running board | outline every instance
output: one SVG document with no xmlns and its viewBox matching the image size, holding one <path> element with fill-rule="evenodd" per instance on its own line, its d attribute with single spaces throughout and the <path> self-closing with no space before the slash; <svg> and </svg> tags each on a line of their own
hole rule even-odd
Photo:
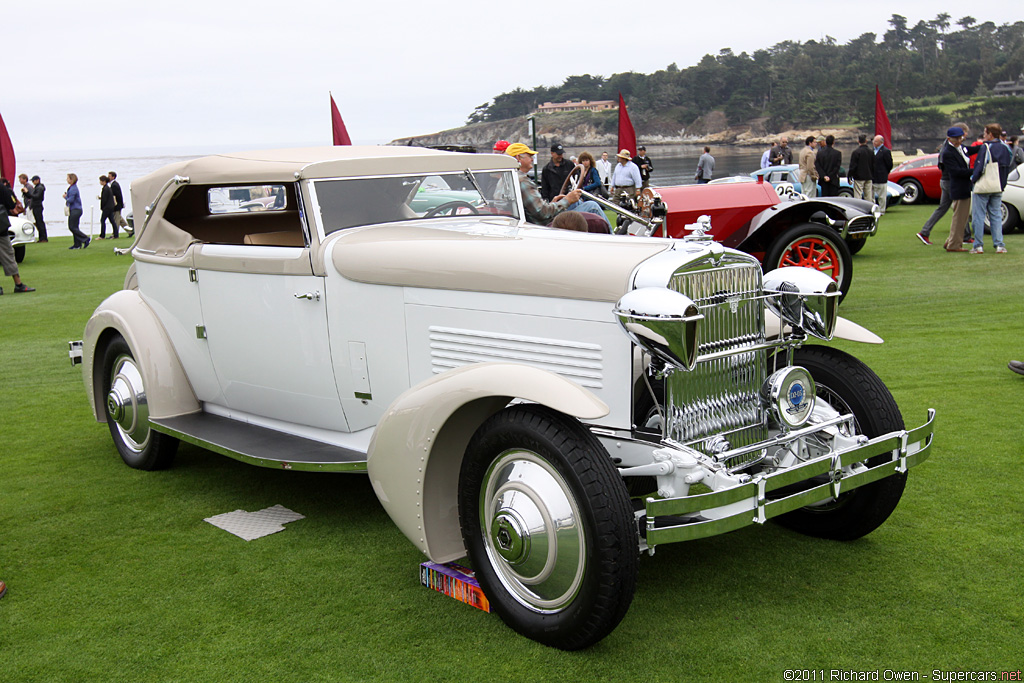
<svg viewBox="0 0 1024 683">
<path fill-rule="evenodd" d="M 151 419 L 150 423 L 154 430 L 195 445 L 252 465 L 290 470 L 328 472 L 365 472 L 367 468 L 365 453 L 206 413 L 200 412 L 172 418 Z"/>
</svg>

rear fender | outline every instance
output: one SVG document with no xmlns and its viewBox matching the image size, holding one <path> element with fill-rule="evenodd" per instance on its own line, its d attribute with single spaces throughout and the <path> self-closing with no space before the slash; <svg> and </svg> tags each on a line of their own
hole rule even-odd
<svg viewBox="0 0 1024 683">
<path fill-rule="evenodd" d="M 97 421 L 106 422 L 105 398 L 103 392 L 102 362 L 108 342 L 118 334 L 124 338 L 130 348 L 142 375 L 148 399 L 151 418 L 163 418 L 198 412 L 200 405 L 166 334 L 154 312 L 142 299 L 137 290 L 122 290 L 113 294 L 100 304 L 87 324 L 83 341 L 82 372 L 89 402 Z"/>
<path fill-rule="evenodd" d="M 527 366 L 502 363 L 479 363 L 443 373 L 407 390 L 390 405 L 376 429 L 368 451 L 368 473 L 375 491 L 385 509 L 404 534 L 433 561 L 446 562 L 465 556 L 458 514 L 458 481 L 464 453 L 470 439 L 484 421 L 516 398 L 543 405 L 580 419 L 597 419 L 609 413 L 608 406 L 586 389 L 553 373 Z"/>
</svg>

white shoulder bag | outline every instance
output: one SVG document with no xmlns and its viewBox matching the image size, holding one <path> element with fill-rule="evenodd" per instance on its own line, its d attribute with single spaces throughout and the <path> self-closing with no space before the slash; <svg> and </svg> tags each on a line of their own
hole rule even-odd
<svg viewBox="0 0 1024 683">
<path fill-rule="evenodd" d="M 980 194 L 985 194 L 1002 193 L 1002 188 L 998 163 L 993 163 L 990 145 L 986 144 L 986 160 L 984 169 L 980 178 L 975 182 L 973 192 Z"/>
</svg>

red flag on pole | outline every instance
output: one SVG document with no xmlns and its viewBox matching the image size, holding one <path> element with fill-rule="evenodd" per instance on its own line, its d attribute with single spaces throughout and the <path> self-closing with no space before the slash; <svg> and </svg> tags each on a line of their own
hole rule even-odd
<svg viewBox="0 0 1024 683">
<path fill-rule="evenodd" d="M 0 177 L 5 178 L 14 185 L 16 179 L 15 164 L 15 154 L 12 143 L 5 125 L 0 115 Z"/>
<path fill-rule="evenodd" d="M 348 133 L 332 95 L 330 97 L 333 140 L 333 145 L 337 146 L 342 145 L 352 145 L 351 139 Z"/>
<path fill-rule="evenodd" d="M 875 135 L 882 135 L 885 146 L 892 149 L 891 129 L 891 125 L 881 98 L 878 86 L 876 84 L 875 121 Z"/>
<path fill-rule="evenodd" d="M 618 151 L 625 149 L 631 154 L 636 154 L 636 135 L 628 114 L 624 99 L 620 91 L 619 96 L 618 137 Z"/>
</svg>

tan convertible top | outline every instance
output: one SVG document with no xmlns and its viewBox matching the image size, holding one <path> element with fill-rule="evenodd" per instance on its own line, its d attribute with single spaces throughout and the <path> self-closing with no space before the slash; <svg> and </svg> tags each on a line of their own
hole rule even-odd
<svg viewBox="0 0 1024 683">
<path fill-rule="evenodd" d="M 214 155 L 168 165 L 133 182 L 131 186 L 132 202 L 141 217 L 142 208 L 151 204 L 165 183 L 176 175 L 189 177 L 191 184 L 209 185 L 282 182 L 289 183 L 298 179 L 401 174 L 458 172 L 466 169 L 483 170 L 518 167 L 518 161 L 506 155 L 456 153 L 416 147 L 381 146 L 332 146 L 304 148 L 264 150 Z"/>
</svg>

